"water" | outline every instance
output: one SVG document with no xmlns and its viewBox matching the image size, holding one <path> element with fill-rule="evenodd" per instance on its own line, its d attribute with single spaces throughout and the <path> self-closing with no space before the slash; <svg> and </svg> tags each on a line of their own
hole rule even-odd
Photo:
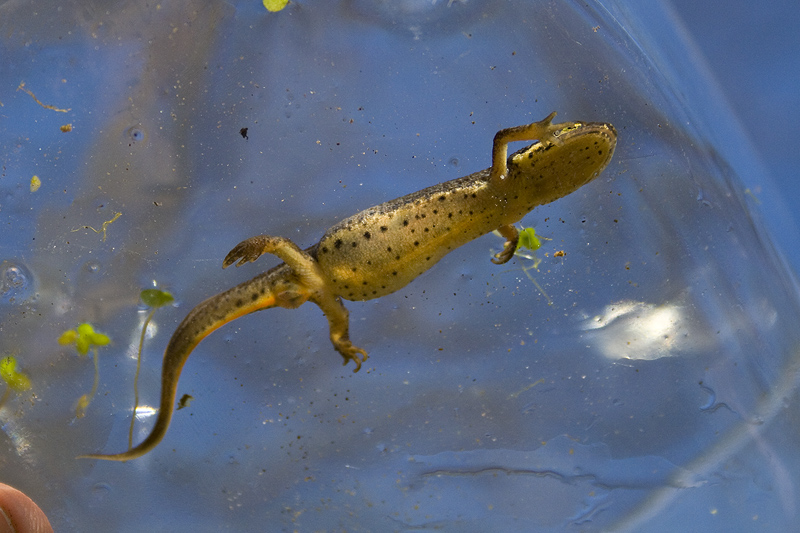
<svg viewBox="0 0 800 533">
<path fill-rule="evenodd" d="M 3 5 L 1 70 L 10 81 L 0 92 L 0 140 L 5 161 L 0 188 L 4 279 L 0 350 L 16 356 L 34 388 L 12 398 L 0 413 L 7 442 L 0 477 L 40 502 L 58 530 L 436 530 L 461 531 L 731 530 L 747 523 L 762 531 L 784 531 L 794 523 L 798 496 L 794 478 L 798 303 L 796 282 L 773 247 L 763 219 L 773 211 L 741 181 L 755 166 L 734 124 L 718 118 L 704 78 L 658 5 L 635 9 L 610 3 L 382 2 L 297 3 L 270 15 L 258 3 L 194 3 L 41 9 L 34 17 L 27 6 Z M 498 129 L 539 120 L 555 109 L 562 120 L 611 121 L 620 135 L 615 159 L 600 179 L 560 202 L 538 209 L 522 222 L 545 239 L 536 256 L 499 267 L 488 261 L 502 240 L 490 234 L 456 251 L 404 290 L 374 302 L 350 303 L 351 337 L 370 352 L 369 364 L 354 376 L 329 345 L 324 318 L 316 307 L 269 311 L 238 320 L 201 343 L 186 365 L 177 394 L 193 396 L 155 452 L 129 464 L 77 461 L 79 453 L 124 451 L 133 403 L 132 384 L 141 325 L 138 293 L 154 284 L 173 293 L 181 304 L 154 313 L 155 335 L 145 340 L 135 441 L 144 437 L 158 394 L 161 356 L 174 326 L 200 301 L 277 263 L 268 256 L 240 269 L 220 270 L 222 258 L 237 242 L 260 233 L 283 235 L 309 247 L 335 222 L 369 206 L 489 166 L 491 139 Z M 100 350 L 100 388 L 84 418 L 75 419 L 75 404 L 93 381 L 93 364 L 55 340 L 84 321 L 114 341 Z M 642 15 L 665 21 L 659 33 L 645 32 Z M 21 80 L 40 102 L 69 112 L 45 108 L 16 86 Z M 33 174 L 43 181 L 39 191 L 29 192 Z"/>
</svg>

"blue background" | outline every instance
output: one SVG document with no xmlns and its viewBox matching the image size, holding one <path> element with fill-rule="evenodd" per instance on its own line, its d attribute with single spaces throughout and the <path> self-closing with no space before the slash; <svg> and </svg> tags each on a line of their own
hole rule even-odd
<svg viewBox="0 0 800 533">
<path fill-rule="evenodd" d="M 257 2 L 79 3 L 51 7 L 14 1 L 0 5 L 1 254 L 0 351 L 15 356 L 34 384 L 31 390 L 11 395 L 1 409 L 0 480 L 19 487 L 39 502 L 59 530 L 401 530 L 408 528 L 454 531 L 735 530 L 784 531 L 795 524 L 798 505 L 798 304 L 796 279 L 781 254 L 797 269 L 796 167 L 797 6 L 706 3 L 680 7 L 684 28 L 662 2 L 307 1 L 270 15 Z M 272 256 L 238 269 L 220 270 L 221 257 L 238 241 L 264 231 L 311 246 L 328 226 L 359 209 L 487 167 L 491 137 L 498 129 L 539 120 L 555 109 L 560 120 L 609 120 L 621 134 L 614 160 L 600 178 L 568 197 L 537 209 L 522 221 L 546 239 L 535 260 L 519 257 L 502 268 L 488 262 L 502 240 L 489 234 L 455 251 L 403 290 L 375 301 L 349 303 L 352 339 L 371 353 L 369 363 L 355 376 L 332 350 L 319 309 L 272 310 L 239 319 L 203 340 L 186 365 L 178 390 L 196 399 L 176 414 L 165 440 L 151 454 L 126 464 L 74 460 L 80 453 L 126 449 L 139 335 L 148 311 L 138 300 L 139 290 L 155 286 L 172 290 L 178 302 L 156 313 L 145 338 L 134 441 L 147 435 L 158 398 L 161 355 L 178 322 L 200 301 L 277 264 Z M 100 386 L 83 418 L 75 416 L 75 401 L 92 386 L 93 364 L 55 341 L 61 332 L 88 321 L 113 339 L 99 352 Z M 65 114 L 41 107 L 16 86 L 22 81 L 44 102 L 71 110 Z M 43 181 L 37 193 L 28 188 L 34 173 Z"/>
<path fill-rule="evenodd" d="M 789 218 L 782 224 L 789 237 L 781 240 L 780 246 L 797 272 L 800 265 L 800 243 L 796 229 L 800 224 L 800 156 L 800 143 L 797 138 L 796 125 L 800 119 L 800 34 L 797 30 L 800 24 L 800 3 L 789 0 L 772 0 L 756 4 L 750 2 L 713 0 L 698 2 L 687 0 L 672 0 L 676 13 L 682 22 L 689 37 L 696 46 L 695 52 L 705 61 L 713 82 L 726 99 L 731 111 L 742 124 L 777 188 L 776 192 L 788 208 Z"/>
</svg>

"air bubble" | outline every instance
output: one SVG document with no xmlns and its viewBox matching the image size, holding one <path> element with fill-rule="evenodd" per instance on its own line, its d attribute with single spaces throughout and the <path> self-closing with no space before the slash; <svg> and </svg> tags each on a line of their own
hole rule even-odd
<svg viewBox="0 0 800 533">
<path fill-rule="evenodd" d="M 144 129 L 140 126 L 133 126 L 126 131 L 126 136 L 129 142 L 134 143 L 143 142 L 146 138 L 146 134 Z"/>
<path fill-rule="evenodd" d="M 3 302 L 13 303 L 26 300 L 32 295 L 32 273 L 23 265 L 14 263 L 10 261 L 3 261 L 0 265 L 0 294 Z"/>
</svg>

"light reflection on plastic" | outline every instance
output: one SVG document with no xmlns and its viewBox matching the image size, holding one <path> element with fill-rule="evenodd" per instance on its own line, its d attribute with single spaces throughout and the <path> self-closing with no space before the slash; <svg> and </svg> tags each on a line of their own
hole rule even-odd
<svg viewBox="0 0 800 533">
<path fill-rule="evenodd" d="M 601 313 L 582 322 L 580 328 L 589 332 L 586 337 L 594 341 L 594 346 L 608 359 L 629 359 L 652 360 L 684 353 L 699 351 L 706 344 L 695 329 L 683 306 L 674 304 L 656 305 L 643 302 L 622 301 L 605 307 Z"/>
<path fill-rule="evenodd" d="M 150 417 L 154 416 L 157 412 L 157 408 L 150 406 L 138 406 L 136 410 L 135 417 L 136 415 L 137 420 L 145 420 Z"/>
</svg>

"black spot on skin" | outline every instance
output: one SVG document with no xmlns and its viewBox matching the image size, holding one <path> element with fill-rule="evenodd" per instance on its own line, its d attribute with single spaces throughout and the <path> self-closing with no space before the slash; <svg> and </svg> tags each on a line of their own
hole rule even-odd
<svg viewBox="0 0 800 533">
<path fill-rule="evenodd" d="M 475 194 L 474 192 L 472 195 L 472 198 L 476 198 L 477 196 L 476 192 Z"/>
<path fill-rule="evenodd" d="M 370 232 L 366 232 L 365 231 L 364 236 L 366 239 L 370 239 L 371 237 L 371 236 Z"/>
<path fill-rule="evenodd" d="M 251 296 L 251 300 L 254 301 L 255 301 L 259 298 L 259 294 L 257 293 L 253 293 Z"/>
<path fill-rule="evenodd" d="M 414 244 L 415 246 L 419 246 L 419 242 L 417 241 L 415 241 Z"/>
<path fill-rule="evenodd" d="M 242 299 L 238 299 L 236 302 L 236 307 L 242 307 L 244 305 L 244 301 Z"/>
<path fill-rule="evenodd" d="M 352 242 L 352 246 L 353 248 L 357 247 L 357 242 Z"/>
<path fill-rule="evenodd" d="M 345 289 L 349 289 L 349 285 L 345 285 L 343 286 Z"/>
<path fill-rule="evenodd" d="M 397 276 L 398 272 L 397 271 L 393 271 L 392 274 L 393 276 Z"/>
<path fill-rule="evenodd" d="M 430 257 L 426 257 L 426 261 L 429 261 L 431 258 Z"/>
<path fill-rule="evenodd" d="M 368 283 L 367 281 L 363 281 L 362 284 L 363 285 L 367 285 Z"/>
<path fill-rule="evenodd" d="M 404 220 L 403 222 L 403 226 L 407 226 L 409 225 L 409 221 L 408 220 Z"/>
<path fill-rule="evenodd" d="M 436 209 L 434 209 L 433 212 L 433 214 L 438 214 L 438 210 Z"/>
<path fill-rule="evenodd" d="M 452 218 L 453 217 L 453 213 L 451 212 L 449 213 L 448 214 L 448 218 Z"/>
<path fill-rule="evenodd" d="M 394 258 L 397 260 L 400 260 L 400 255 L 398 255 Z"/>
<path fill-rule="evenodd" d="M 323 247 L 322 250 L 323 253 L 328 253 L 328 251 L 329 251 L 327 247 Z"/>
<path fill-rule="evenodd" d="M 334 244 L 334 247 L 337 249 L 339 249 L 343 243 L 343 242 L 341 239 L 337 239 Z"/>
<path fill-rule="evenodd" d="M 357 271 L 357 267 L 352 267 L 352 272 L 356 272 Z"/>
<path fill-rule="evenodd" d="M 424 227 L 424 232 L 429 232 L 429 228 L 427 226 L 425 229 Z"/>
<path fill-rule="evenodd" d="M 389 247 L 387 247 L 387 251 L 390 252 L 392 251 L 392 249 L 389 245 Z"/>
<path fill-rule="evenodd" d="M 381 232 L 385 232 L 388 231 L 388 227 L 384 226 L 381 226 L 380 228 Z"/>
<path fill-rule="evenodd" d="M 439 201 L 444 201 L 446 200 L 446 196 L 444 195 L 443 195 L 438 198 Z"/>
</svg>

